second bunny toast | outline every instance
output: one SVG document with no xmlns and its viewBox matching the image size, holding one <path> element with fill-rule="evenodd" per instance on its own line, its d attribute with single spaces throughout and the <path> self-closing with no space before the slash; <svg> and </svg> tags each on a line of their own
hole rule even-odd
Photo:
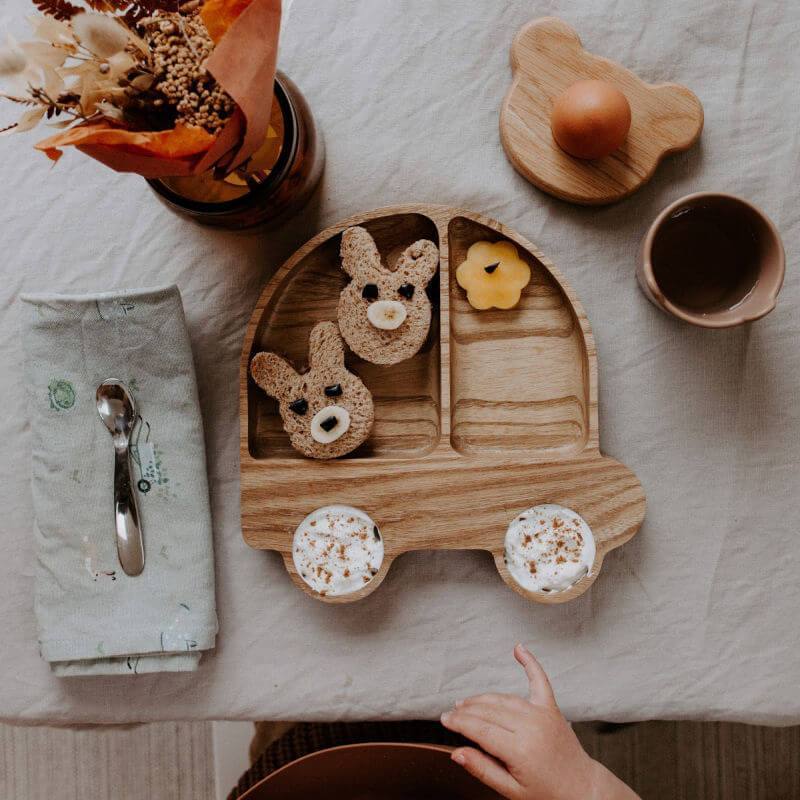
<svg viewBox="0 0 800 800">
<path fill-rule="evenodd" d="M 335 458 L 349 453 L 363 443 L 369 435 L 374 421 L 374 406 L 370 392 L 358 377 L 346 369 L 343 342 L 334 322 L 321 322 L 314 326 L 309 337 L 309 371 L 300 374 L 283 358 L 272 352 L 258 352 L 250 363 L 250 371 L 254 380 L 266 393 L 279 401 L 280 415 L 293 447 L 307 457 L 319 459 Z"/>
<path fill-rule="evenodd" d="M 351 350 L 365 360 L 378 365 L 392 365 L 414 356 L 424 344 L 430 327 L 432 312 L 430 301 L 425 290 L 438 269 L 439 251 L 434 243 L 425 239 L 414 242 L 402 252 L 393 271 L 383 265 L 375 241 L 365 228 L 358 226 L 346 229 L 342 234 L 341 247 L 342 268 L 352 279 L 341 292 L 338 307 L 338 317 L 341 333 Z"/>
</svg>

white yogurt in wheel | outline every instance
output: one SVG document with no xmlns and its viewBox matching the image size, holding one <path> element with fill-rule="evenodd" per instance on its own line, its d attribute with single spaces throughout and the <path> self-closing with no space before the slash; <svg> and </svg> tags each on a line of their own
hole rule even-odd
<svg viewBox="0 0 800 800">
<path fill-rule="evenodd" d="M 293 540 L 293 561 L 298 574 L 313 590 L 324 596 L 334 596 L 347 594 L 357 591 L 370 582 L 380 569 L 384 556 L 383 540 L 377 525 L 365 512 L 353 507 L 342 505 L 332 505 L 320 508 L 308 515 L 297 528 Z"/>
<path fill-rule="evenodd" d="M 505 540 L 505 558 L 508 569 L 515 581 L 526 590 L 537 592 L 556 592 L 566 590 L 590 572 L 594 560 L 596 549 L 593 535 L 586 521 L 574 511 L 556 504 L 543 504 L 529 509 L 514 519 L 508 527 Z"/>
</svg>

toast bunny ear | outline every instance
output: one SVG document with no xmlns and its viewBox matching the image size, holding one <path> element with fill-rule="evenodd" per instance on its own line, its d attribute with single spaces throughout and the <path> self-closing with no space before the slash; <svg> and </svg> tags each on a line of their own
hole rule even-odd
<svg viewBox="0 0 800 800">
<path fill-rule="evenodd" d="M 367 282 L 374 279 L 376 273 L 384 271 L 377 247 L 371 235 L 363 228 L 358 226 L 346 229 L 342 235 L 340 253 L 342 260 L 342 269 L 352 278 Z"/>
<path fill-rule="evenodd" d="M 328 321 L 319 323 L 312 329 L 309 340 L 309 361 L 311 369 L 315 369 L 323 367 L 345 368 L 345 357 L 343 341 L 336 323 Z"/>
<path fill-rule="evenodd" d="M 256 383 L 269 395 L 279 400 L 289 399 L 294 381 L 298 374 L 288 362 L 274 353 L 268 352 L 261 352 L 252 358 L 250 365 L 250 372 Z"/>
<path fill-rule="evenodd" d="M 435 244 L 428 240 L 419 240 L 405 249 L 398 259 L 396 271 L 408 280 L 424 287 L 429 283 L 436 273 L 439 261 L 439 251 Z"/>
</svg>

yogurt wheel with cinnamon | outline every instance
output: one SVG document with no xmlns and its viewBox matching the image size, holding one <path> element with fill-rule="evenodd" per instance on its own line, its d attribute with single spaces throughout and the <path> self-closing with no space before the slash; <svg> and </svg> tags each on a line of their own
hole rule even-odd
<svg viewBox="0 0 800 800">
<path fill-rule="evenodd" d="M 323 596 L 338 596 L 353 593 L 363 588 L 378 574 L 384 558 L 384 548 L 382 536 L 375 522 L 362 510 L 344 505 L 330 505 L 315 510 L 300 523 L 294 535 L 292 550 L 295 569 L 305 583 L 313 590 Z"/>
<path fill-rule="evenodd" d="M 571 587 L 591 571 L 596 551 L 595 541 L 590 527 L 582 517 L 570 509 L 556 504 L 543 504 L 531 508 L 518 515 L 509 525 L 505 539 L 505 562 L 512 577 L 519 586 L 531 592 L 560 592 Z"/>
</svg>

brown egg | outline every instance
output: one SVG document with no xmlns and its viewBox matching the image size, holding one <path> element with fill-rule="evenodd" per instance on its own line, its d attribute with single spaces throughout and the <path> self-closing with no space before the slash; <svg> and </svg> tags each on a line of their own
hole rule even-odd
<svg viewBox="0 0 800 800">
<path fill-rule="evenodd" d="M 596 159 L 610 154 L 623 144 L 631 123 L 631 110 L 625 95 L 618 89 L 607 82 L 596 80 L 582 80 L 573 84 L 555 100 L 551 117 L 551 129 L 555 140 L 560 147 L 570 155 L 583 159 Z"/>
</svg>

